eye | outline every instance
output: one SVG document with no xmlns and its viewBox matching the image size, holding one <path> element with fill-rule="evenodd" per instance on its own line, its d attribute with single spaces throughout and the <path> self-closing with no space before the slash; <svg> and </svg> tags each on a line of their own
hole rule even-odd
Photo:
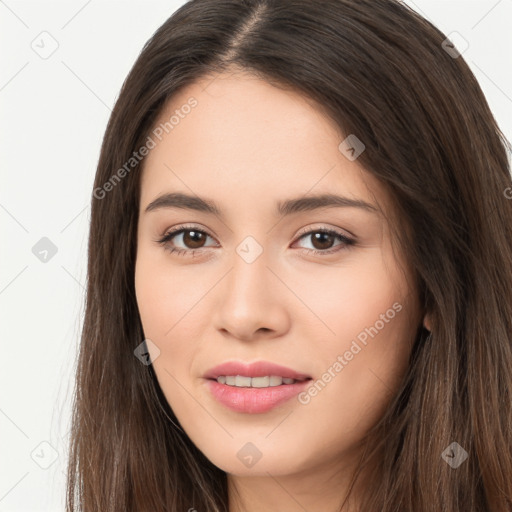
<svg viewBox="0 0 512 512">
<path fill-rule="evenodd" d="M 158 243 L 164 246 L 165 250 L 180 255 L 194 256 L 196 251 L 200 251 L 208 246 L 204 245 L 207 238 L 213 238 L 206 232 L 193 226 L 180 226 L 166 233 L 161 239 L 157 240 Z M 342 233 L 332 229 L 317 229 L 304 232 L 299 236 L 298 240 L 302 240 L 311 237 L 313 248 L 301 248 L 304 252 L 322 255 L 327 255 L 338 252 L 350 246 L 355 244 L 355 240 L 346 236 Z M 186 245 L 184 248 L 176 247 L 174 240 L 175 238 L 178 244 Z M 341 242 L 333 246 L 337 238 Z"/>
<path fill-rule="evenodd" d="M 355 244 L 355 240 L 346 236 L 342 233 L 332 229 L 317 229 L 308 231 L 300 236 L 299 240 L 310 238 L 313 246 L 313 249 L 305 248 L 303 249 L 304 251 L 322 255 L 327 255 L 338 252 L 350 246 Z M 341 242 L 337 245 L 333 245 L 333 244 L 337 238 Z"/>
<path fill-rule="evenodd" d="M 187 253 L 192 256 L 194 256 L 195 250 L 199 250 L 205 247 L 204 243 L 207 237 L 212 238 L 209 234 L 202 230 L 198 230 L 196 226 L 180 226 L 166 233 L 161 239 L 157 240 L 159 244 L 163 245 L 165 249 L 172 253 L 175 253 L 179 255 Z M 169 243 L 175 239 L 177 239 L 178 243 L 185 244 L 185 248 L 175 247 Z"/>
</svg>

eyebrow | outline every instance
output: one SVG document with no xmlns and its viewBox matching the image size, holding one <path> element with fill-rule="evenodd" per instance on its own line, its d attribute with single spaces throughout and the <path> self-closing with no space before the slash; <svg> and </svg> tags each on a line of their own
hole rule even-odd
<svg viewBox="0 0 512 512">
<path fill-rule="evenodd" d="M 310 195 L 278 202 L 276 208 L 276 215 L 284 216 L 291 215 L 296 213 L 330 207 L 351 207 L 360 208 L 373 213 L 378 211 L 377 207 L 360 199 L 356 199 L 330 194 L 321 194 L 319 195 Z M 193 210 L 217 216 L 221 218 L 223 217 L 221 210 L 214 201 L 208 199 L 181 193 L 166 193 L 159 196 L 154 200 L 145 208 L 145 212 L 155 211 L 164 208 L 176 208 L 189 210 Z"/>
</svg>

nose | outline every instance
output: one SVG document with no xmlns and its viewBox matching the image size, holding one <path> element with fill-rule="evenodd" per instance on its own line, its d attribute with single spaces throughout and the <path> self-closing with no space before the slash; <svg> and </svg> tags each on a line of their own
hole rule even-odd
<svg viewBox="0 0 512 512">
<path fill-rule="evenodd" d="M 264 338 L 272 338 L 280 336 L 289 329 L 290 319 L 286 297 L 287 289 L 276 275 L 275 271 L 269 267 L 265 252 L 255 260 L 249 263 L 237 254 L 234 254 L 232 267 L 217 288 L 216 307 L 213 317 L 215 328 L 224 334 L 243 341 L 249 341 Z"/>
</svg>

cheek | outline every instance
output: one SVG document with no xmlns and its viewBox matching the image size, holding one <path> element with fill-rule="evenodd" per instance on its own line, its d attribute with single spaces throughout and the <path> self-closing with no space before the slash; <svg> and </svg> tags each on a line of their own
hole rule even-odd
<svg viewBox="0 0 512 512">
<path fill-rule="evenodd" d="M 145 337 L 151 340 L 159 348 L 159 356 L 154 361 L 153 365 L 159 379 L 167 381 L 170 376 L 162 373 L 164 368 L 177 377 L 187 376 L 189 369 L 199 347 L 200 338 L 199 333 L 205 320 L 205 316 L 201 301 L 207 290 L 205 281 L 198 278 L 198 274 L 193 265 L 179 270 L 172 270 L 166 258 L 166 253 L 162 256 L 142 249 L 138 255 L 135 270 L 135 287 L 137 303 Z"/>
<path fill-rule="evenodd" d="M 344 341 L 355 337 L 366 328 L 374 325 L 390 309 L 388 316 L 394 317 L 399 315 L 391 308 L 395 302 L 403 302 L 402 296 L 405 290 L 398 285 L 401 281 L 395 269 L 387 266 L 378 247 L 346 258 L 341 266 L 319 266 L 313 270 L 299 272 L 294 267 L 282 278 L 307 307 L 306 316 L 313 322 L 319 321 L 317 341 L 324 342 L 328 344 L 337 343 L 339 348 L 343 347 Z"/>
<path fill-rule="evenodd" d="M 168 263 L 165 262 L 165 254 L 157 258 L 142 248 L 138 254 L 135 269 L 135 288 L 138 307 L 145 334 L 148 338 L 152 336 L 160 339 L 172 337 L 173 331 L 179 324 L 188 321 L 187 313 L 195 302 L 199 299 L 201 291 L 194 281 L 193 275 L 183 271 L 172 272 Z"/>
<path fill-rule="evenodd" d="M 190 369 L 197 347 L 193 342 L 195 336 L 190 322 L 194 315 L 193 305 L 197 300 L 197 290 L 180 277 L 180 273 L 170 272 L 168 266 L 162 265 L 150 258 L 146 258 L 142 250 L 138 257 L 135 269 L 135 286 L 137 302 L 145 338 L 150 340 L 154 345 L 150 349 L 152 365 L 161 389 L 167 401 L 177 413 L 186 408 L 189 397 L 179 384 L 185 382 L 190 373 Z"/>
<path fill-rule="evenodd" d="M 404 308 L 387 323 L 374 325 L 373 314 L 368 313 L 367 317 L 372 323 L 351 319 L 347 316 L 341 316 L 337 326 L 341 334 L 334 340 L 323 344 L 316 350 L 316 372 L 314 382 L 301 399 L 304 407 L 302 416 L 296 418 L 298 422 L 311 426 L 320 438 L 335 438 L 338 446 L 354 444 L 374 425 L 384 413 L 400 382 L 407 368 L 411 333 L 404 318 L 407 313 Z"/>
<path fill-rule="evenodd" d="M 311 387 L 311 396 L 306 396 L 311 417 L 319 418 L 328 411 L 328 415 L 338 427 L 347 432 L 367 428 L 373 424 L 383 412 L 406 371 L 415 331 L 416 304 L 414 295 L 409 295 L 403 278 L 396 269 L 387 265 L 378 257 L 370 264 L 355 265 L 339 272 L 333 281 L 332 274 L 321 279 L 309 280 L 309 305 L 328 328 L 322 329 L 322 335 L 317 337 L 315 344 L 315 374 L 318 384 Z"/>
</svg>

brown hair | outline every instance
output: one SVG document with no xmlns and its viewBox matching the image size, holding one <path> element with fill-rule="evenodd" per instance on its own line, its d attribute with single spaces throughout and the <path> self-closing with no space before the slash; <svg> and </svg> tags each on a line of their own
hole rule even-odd
<svg viewBox="0 0 512 512">
<path fill-rule="evenodd" d="M 355 134 L 367 146 L 358 160 L 390 193 L 401 220 L 393 232 L 416 275 L 420 297 L 432 320 L 432 332 L 420 328 L 411 353 L 409 369 L 384 416 L 366 436 L 366 462 L 375 461 L 374 473 L 367 479 L 363 510 L 387 512 L 512 511 L 512 219 L 511 180 L 507 151 L 511 146 L 498 127 L 480 87 L 462 56 L 451 55 L 442 46 L 446 36 L 399 0 L 193 0 L 178 9 L 148 41 L 124 83 L 105 133 L 94 185 L 89 244 L 86 307 L 77 371 L 68 475 L 67 510 L 94 511 L 224 511 L 228 510 L 227 477 L 198 450 L 179 425 L 157 382 L 153 368 L 140 363 L 133 352 L 144 338 L 133 288 L 141 164 L 134 165 L 121 180 L 111 181 L 114 175 L 145 142 L 164 105 L 180 89 L 209 74 L 236 67 L 255 74 L 277 86 L 293 89 L 318 102 L 346 135 Z M 468 453 L 468 459 L 455 470 L 440 455 L 454 441 Z"/>
</svg>

